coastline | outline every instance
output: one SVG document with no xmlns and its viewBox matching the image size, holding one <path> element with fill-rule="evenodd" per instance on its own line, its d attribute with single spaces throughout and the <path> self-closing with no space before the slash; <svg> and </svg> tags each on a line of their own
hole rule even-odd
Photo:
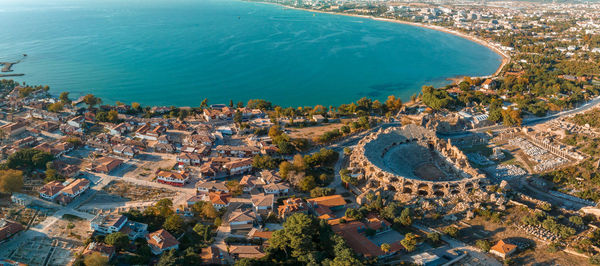
<svg viewBox="0 0 600 266">
<path fill-rule="evenodd" d="M 326 11 L 295 7 L 290 6 L 278 3 L 259 1 L 251 1 L 251 2 L 275 5 L 290 9 L 297 10 L 334 15 L 338 15 L 362 18 L 386 22 L 396 23 L 425 28 L 434 30 L 454 35 L 479 44 L 486 47 L 499 55 L 502 59 L 500 64 L 494 73 L 486 76 L 476 76 L 470 78 L 491 78 L 499 75 L 505 65 L 509 63 L 512 58 L 507 54 L 491 43 L 487 41 L 468 34 L 463 33 L 458 31 L 440 26 L 426 24 L 379 17 L 364 15 L 343 13 L 331 11 Z M 447 79 L 454 81 L 459 77 L 451 77 Z"/>
</svg>

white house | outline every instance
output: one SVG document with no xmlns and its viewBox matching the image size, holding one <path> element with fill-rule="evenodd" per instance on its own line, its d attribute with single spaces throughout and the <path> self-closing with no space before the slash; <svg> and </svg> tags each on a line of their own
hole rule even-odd
<svg viewBox="0 0 600 266">
<path fill-rule="evenodd" d="M 125 123 L 121 123 L 109 129 L 109 134 L 115 136 L 120 136 L 126 132 L 127 131 L 127 127 Z"/>
<path fill-rule="evenodd" d="M 252 162 L 253 160 L 249 158 L 245 159 L 243 159 L 229 162 L 224 164 L 223 167 L 228 170 L 230 175 L 235 175 L 245 173 L 251 170 L 252 168 Z"/>
<path fill-rule="evenodd" d="M 82 128 L 85 121 L 84 117 L 82 116 L 77 116 L 67 121 L 67 124 L 76 128 Z"/>
<path fill-rule="evenodd" d="M 88 189 L 90 185 L 90 181 L 86 179 L 82 178 L 80 178 L 66 185 L 61 191 L 61 193 L 71 198 L 75 198 Z"/>
<path fill-rule="evenodd" d="M 251 195 L 253 196 L 251 198 L 252 204 L 256 212 L 261 213 L 267 213 L 272 210 L 273 210 L 274 196 L 273 194 L 259 194 L 255 195 Z"/>
<path fill-rule="evenodd" d="M 285 195 L 287 194 L 289 190 L 289 186 L 283 183 L 271 183 L 264 186 L 263 187 L 264 190 L 266 194 L 281 195 Z"/>
<path fill-rule="evenodd" d="M 46 184 L 40 189 L 39 193 L 41 198 L 51 201 L 54 201 L 59 194 L 61 194 L 61 190 L 65 187 L 61 182 L 57 181 L 53 181 Z"/>
<path fill-rule="evenodd" d="M 207 194 L 210 192 L 221 192 L 228 193 L 230 190 L 226 187 L 224 182 L 208 181 L 204 182 L 199 182 L 196 186 L 197 189 L 200 193 Z"/>
<path fill-rule="evenodd" d="M 166 251 L 179 248 L 179 241 L 168 232 L 163 229 L 158 230 L 158 231 L 151 233 L 146 236 L 146 239 L 151 250 L 153 254 L 158 255 Z"/>
<path fill-rule="evenodd" d="M 189 165 L 199 165 L 202 161 L 202 160 L 199 154 L 193 153 L 180 153 L 176 158 L 177 162 L 180 162 Z"/>
<path fill-rule="evenodd" d="M 231 230 L 248 229 L 252 228 L 254 222 L 257 218 L 256 214 L 253 210 L 249 209 L 244 210 L 240 209 L 236 209 L 228 216 L 227 222 Z"/>
<path fill-rule="evenodd" d="M 99 214 L 93 218 L 90 224 L 91 229 L 97 232 L 104 234 L 109 234 L 114 233 L 119 231 L 126 225 L 128 220 L 126 216 L 122 215 L 117 215 L 113 214 L 105 215 Z"/>
<path fill-rule="evenodd" d="M 157 173 L 157 182 L 171 185 L 176 186 L 184 186 L 187 181 L 189 180 L 189 176 L 184 172 L 180 172 L 166 171 L 162 170 Z"/>
</svg>

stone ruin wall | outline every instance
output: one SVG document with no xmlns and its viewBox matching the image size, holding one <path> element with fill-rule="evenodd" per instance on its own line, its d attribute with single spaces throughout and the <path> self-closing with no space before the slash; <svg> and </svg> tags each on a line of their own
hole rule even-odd
<svg viewBox="0 0 600 266">
<path fill-rule="evenodd" d="M 486 176 L 470 165 L 465 154 L 450 142 L 436 137 L 423 137 L 419 139 L 407 139 L 400 142 L 391 143 L 386 148 L 382 150 L 382 156 L 391 148 L 397 145 L 413 142 L 426 142 L 433 149 L 446 159 L 447 163 L 453 166 L 462 179 L 445 181 L 431 181 L 415 179 L 401 176 L 394 173 L 383 170 L 371 162 L 365 155 L 365 145 L 370 142 L 377 139 L 382 134 L 386 134 L 398 129 L 394 127 L 372 133 L 360 140 L 358 144 L 354 149 L 350 157 L 350 167 L 361 172 L 362 179 L 368 181 L 377 181 L 384 190 L 415 197 L 415 196 L 430 198 L 449 197 L 464 196 L 471 190 L 487 184 Z"/>
</svg>

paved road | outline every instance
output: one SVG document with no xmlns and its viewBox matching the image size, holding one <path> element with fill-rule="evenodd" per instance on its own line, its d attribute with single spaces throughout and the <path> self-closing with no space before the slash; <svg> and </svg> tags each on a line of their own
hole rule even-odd
<svg viewBox="0 0 600 266">
<path fill-rule="evenodd" d="M 217 235 L 215 238 L 213 246 L 217 247 L 220 251 L 223 257 L 223 260 L 229 264 L 233 264 L 234 263 L 234 259 L 230 257 L 229 253 L 228 252 L 227 246 L 224 240 L 229 236 L 230 236 L 230 228 L 226 226 L 219 226 L 217 229 Z"/>
<path fill-rule="evenodd" d="M 599 96 L 575 108 L 557 113 L 556 114 L 548 115 L 543 117 L 539 117 L 527 118 L 523 120 L 523 126 L 532 126 L 537 124 L 546 122 L 550 120 L 586 111 L 594 107 L 600 103 L 600 96 Z M 508 128 L 500 124 L 498 125 L 468 130 L 471 132 L 477 133 L 481 133 L 489 131 L 495 131 Z"/>
<path fill-rule="evenodd" d="M 445 242 L 454 250 L 467 252 L 467 253 L 480 261 L 483 265 L 498 266 L 502 266 L 502 264 L 492 257 L 482 252 L 478 248 L 469 245 L 461 241 L 452 238 L 432 228 L 419 224 L 413 223 L 413 227 L 418 229 L 429 233 L 432 232 L 436 232 L 441 234 L 441 239 Z"/>
</svg>

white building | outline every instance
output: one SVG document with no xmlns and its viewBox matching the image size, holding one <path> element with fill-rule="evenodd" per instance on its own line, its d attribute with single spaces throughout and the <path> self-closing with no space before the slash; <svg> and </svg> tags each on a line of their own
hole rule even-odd
<svg viewBox="0 0 600 266">
<path fill-rule="evenodd" d="M 109 234 L 114 233 L 119 231 L 126 225 L 128 220 L 126 216 L 122 215 L 116 215 L 112 214 L 106 215 L 99 214 L 93 218 L 90 224 L 91 229 L 100 233 L 105 234 Z"/>
</svg>

